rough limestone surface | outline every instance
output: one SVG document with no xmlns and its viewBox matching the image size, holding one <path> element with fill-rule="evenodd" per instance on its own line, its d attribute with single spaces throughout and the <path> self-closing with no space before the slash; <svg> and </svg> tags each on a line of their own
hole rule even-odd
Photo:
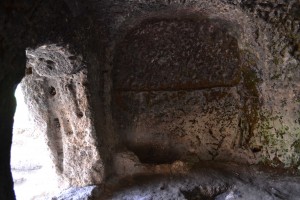
<svg viewBox="0 0 300 200">
<path fill-rule="evenodd" d="M 172 162 L 176 160 L 186 160 L 193 156 L 202 160 L 225 159 L 251 162 L 254 158 L 254 154 L 245 147 L 251 135 L 249 128 L 253 124 L 252 117 L 249 113 L 251 109 L 258 109 L 255 100 L 249 99 L 248 95 L 258 98 L 245 82 L 245 74 L 253 71 L 255 66 L 246 66 L 247 60 L 240 53 L 237 41 L 228 31 L 233 28 L 228 22 L 216 19 L 201 19 L 201 16 L 184 16 L 180 19 L 157 19 L 143 22 L 135 29 L 127 34 L 121 44 L 116 46 L 115 63 L 113 70 L 114 102 L 117 132 L 127 147 L 138 155 L 142 162 Z"/>
<path fill-rule="evenodd" d="M 47 145 L 51 151 L 56 170 L 64 182 L 65 186 L 83 186 L 94 183 L 101 183 L 103 176 L 103 168 L 102 161 L 97 146 L 94 128 L 91 119 L 90 106 L 87 98 L 88 92 L 86 87 L 87 77 L 87 72 L 84 65 L 81 61 L 81 57 L 73 55 L 65 48 L 54 45 L 45 45 L 33 50 L 27 50 L 26 53 L 28 59 L 27 66 L 27 74 L 21 83 L 25 98 L 26 103 L 28 106 L 35 124 L 35 128 L 39 130 L 39 134 L 45 135 Z"/>
<path fill-rule="evenodd" d="M 41 1 L 21 0 L 2 0 L 0 4 L 0 199 L 15 199 L 10 168 L 10 152 L 14 111 L 15 107 L 14 90 L 23 77 L 24 89 L 37 126 L 47 139 L 57 171 L 70 186 L 81 186 L 107 182 L 111 177 L 133 175 L 131 171 L 144 172 L 168 171 L 169 167 L 181 163 L 182 169 L 191 163 L 214 161 L 231 161 L 247 164 L 263 164 L 279 168 L 287 168 L 299 173 L 300 159 L 300 89 L 300 0 L 100 0 L 57 0 Z M 296 199 L 298 190 L 294 189 L 281 193 L 261 191 L 271 198 Z M 145 187 L 142 191 L 151 191 L 151 187 Z M 170 190 L 172 197 L 179 192 Z M 138 197 L 140 191 L 131 193 Z M 257 188 L 266 188 L 260 184 Z M 251 187 L 248 191 L 257 191 Z M 285 188 L 284 184 L 277 187 Z M 135 167 L 137 162 L 141 167 Z"/>
<path fill-rule="evenodd" d="M 278 1 L 274 2 L 256 1 L 140 1 L 118 2 L 99 5 L 108 8 L 106 13 L 111 19 L 112 26 L 111 30 L 116 39 L 112 43 L 108 72 L 112 76 L 111 84 L 114 125 L 114 134 L 119 137 L 119 142 L 129 150 L 134 152 L 143 163 L 168 163 L 178 160 L 198 159 L 203 160 L 232 160 L 245 163 L 257 163 L 262 162 L 273 166 L 298 168 L 299 164 L 299 103 L 298 99 L 299 43 L 299 17 L 296 13 L 299 9 L 299 1 Z"/>
</svg>

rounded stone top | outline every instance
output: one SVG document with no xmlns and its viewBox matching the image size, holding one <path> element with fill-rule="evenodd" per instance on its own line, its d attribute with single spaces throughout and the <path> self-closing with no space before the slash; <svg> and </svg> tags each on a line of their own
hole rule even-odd
<svg viewBox="0 0 300 200">
<path fill-rule="evenodd" d="M 79 55 L 73 55 L 67 48 L 59 46 L 55 44 L 45 45 L 39 47 L 35 49 L 27 49 L 26 52 L 29 64 L 31 64 L 35 70 L 40 76 L 53 77 L 59 77 L 73 74 L 77 72 L 85 66 L 82 63 L 82 57 Z"/>
</svg>

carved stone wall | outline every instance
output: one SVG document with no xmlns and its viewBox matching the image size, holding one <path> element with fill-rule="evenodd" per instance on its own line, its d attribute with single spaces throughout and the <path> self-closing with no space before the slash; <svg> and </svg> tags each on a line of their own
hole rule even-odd
<svg viewBox="0 0 300 200">
<path fill-rule="evenodd" d="M 177 160 L 186 160 L 192 157 L 202 160 L 230 160 L 249 161 L 254 160 L 253 154 L 249 148 L 244 148 L 251 136 L 250 126 L 252 122 L 247 116 L 247 111 L 244 109 L 247 97 L 244 93 L 251 92 L 244 83 L 243 77 L 245 70 L 252 71 L 251 66 L 243 66 L 241 55 L 236 38 L 229 33 L 228 29 L 232 28 L 229 23 L 220 19 L 211 20 L 202 16 L 177 16 L 177 18 L 151 19 L 142 22 L 131 30 L 116 47 L 116 53 L 114 58 L 113 79 L 113 101 L 116 131 L 126 147 L 136 153 L 142 162 L 149 163 L 168 163 Z M 252 110 L 257 105 L 250 104 Z"/>
</svg>

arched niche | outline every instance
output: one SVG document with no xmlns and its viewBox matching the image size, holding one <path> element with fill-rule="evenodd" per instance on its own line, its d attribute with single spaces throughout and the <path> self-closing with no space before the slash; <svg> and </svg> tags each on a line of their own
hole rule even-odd
<svg viewBox="0 0 300 200">
<path fill-rule="evenodd" d="M 251 102 L 246 109 L 246 93 L 252 93 L 255 99 L 257 98 L 256 87 L 254 82 L 252 90 L 247 81 L 251 73 L 256 77 L 250 66 L 245 65 L 238 44 L 238 38 L 232 34 L 232 24 L 219 18 L 212 19 L 204 16 L 189 16 L 185 15 L 174 18 L 169 16 L 146 18 L 126 32 L 115 48 L 112 77 L 113 83 L 113 113 L 115 130 L 119 137 L 122 145 L 136 154 L 143 163 L 171 163 L 176 160 L 182 160 L 186 161 L 191 157 L 202 160 L 212 160 L 216 159 L 227 160 L 239 159 L 241 154 L 251 157 L 246 146 L 251 136 L 251 127 L 255 122 L 255 113 L 250 118 L 248 110 L 257 109 L 257 105 Z"/>
</svg>

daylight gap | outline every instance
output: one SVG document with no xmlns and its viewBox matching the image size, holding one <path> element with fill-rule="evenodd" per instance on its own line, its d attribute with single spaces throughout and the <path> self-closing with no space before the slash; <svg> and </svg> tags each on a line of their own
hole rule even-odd
<svg viewBox="0 0 300 200">
<path fill-rule="evenodd" d="M 15 94 L 17 106 L 14 118 L 13 137 L 11 156 L 11 166 L 14 183 L 14 189 L 16 194 L 16 198 L 24 200 L 27 199 L 47 199 L 58 192 L 58 187 L 57 176 L 50 157 L 50 153 L 47 148 L 46 141 L 43 134 L 34 125 L 32 117 L 30 117 L 30 113 L 28 107 L 25 102 L 24 94 L 22 90 L 23 81 L 17 87 Z"/>
</svg>

